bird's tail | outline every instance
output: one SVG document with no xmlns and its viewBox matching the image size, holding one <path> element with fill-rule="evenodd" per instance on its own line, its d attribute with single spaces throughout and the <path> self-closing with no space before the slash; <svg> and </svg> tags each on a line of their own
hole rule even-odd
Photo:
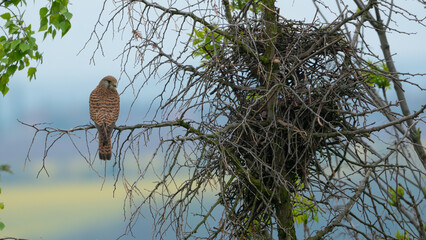
<svg viewBox="0 0 426 240">
<path fill-rule="evenodd" d="M 99 140 L 99 158 L 102 160 L 110 160 L 112 156 L 111 137 L 112 128 L 106 125 L 103 125 L 98 128 Z"/>
</svg>

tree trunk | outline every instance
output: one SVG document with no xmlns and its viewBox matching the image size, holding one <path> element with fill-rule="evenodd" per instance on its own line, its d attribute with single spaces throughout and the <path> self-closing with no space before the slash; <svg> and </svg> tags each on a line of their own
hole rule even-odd
<svg viewBox="0 0 426 240">
<path fill-rule="evenodd" d="M 279 198 L 274 205 L 277 218 L 278 232 L 278 236 L 279 240 L 297 240 L 294 226 L 293 209 L 291 199 L 291 195 L 285 187 L 286 186 L 282 186 L 280 190 Z"/>
<path fill-rule="evenodd" d="M 266 89 L 272 89 L 277 82 L 275 76 L 279 67 L 279 62 L 275 61 L 276 56 L 276 48 L 275 46 L 278 32 L 277 23 L 277 14 L 275 10 L 275 0 L 263 0 L 263 20 L 265 25 L 265 29 L 268 39 L 266 43 L 265 56 L 269 61 L 264 65 L 266 72 L 264 82 L 262 83 Z M 279 240 L 296 240 L 295 227 L 294 229 L 293 208 L 291 198 L 291 194 L 285 185 L 279 186 L 279 192 L 275 198 L 274 204 Z M 286 173 L 282 171 L 285 162 L 278 156 L 282 156 L 279 146 L 282 139 L 277 138 L 273 139 L 279 144 L 274 144 L 270 147 L 275 153 L 271 155 L 275 157 L 277 171 L 281 172 L 282 178 L 286 178 Z M 267 105 L 267 112 L 268 122 L 273 122 L 276 117 L 276 106 L 278 99 L 277 92 L 272 90 Z M 290 184 L 294 183 L 290 181 L 284 181 Z"/>
</svg>

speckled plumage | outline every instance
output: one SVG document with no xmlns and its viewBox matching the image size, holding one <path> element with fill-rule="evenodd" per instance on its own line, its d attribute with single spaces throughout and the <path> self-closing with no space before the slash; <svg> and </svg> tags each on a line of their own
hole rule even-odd
<svg viewBox="0 0 426 240">
<path fill-rule="evenodd" d="M 90 95 L 89 103 L 90 111 L 90 116 L 92 120 L 93 120 L 98 131 L 99 139 L 99 158 L 102 160 L 110 160 L 112 155 L 111 138 L 111 134 L 119 115 L 119 101 L 120 103 L 119 95 L 116 89 L 116 85 L 117 81 L 113 76 L 105 76 L 100 82 L 98 86 L 94 89 Z"/>
</svg>

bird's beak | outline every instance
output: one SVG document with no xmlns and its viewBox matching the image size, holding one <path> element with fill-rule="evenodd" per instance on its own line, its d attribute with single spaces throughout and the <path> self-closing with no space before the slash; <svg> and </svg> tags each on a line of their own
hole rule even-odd
<svg viewBox="0 0 426 240">
<path fill-rule="evenodd" d="M 114 82 L 112 84 L 115 89 L 117 86 L 117 84 L 118 83 Z"/>
</svg>

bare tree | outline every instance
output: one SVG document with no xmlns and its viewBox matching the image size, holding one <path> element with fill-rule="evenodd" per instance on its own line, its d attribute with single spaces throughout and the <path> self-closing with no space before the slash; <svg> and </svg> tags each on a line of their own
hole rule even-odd
<svg viewBox="0 0 426 240">
<path fill-rule="evenodd" d="M 114 137 L 116 178 L 122 177 L 127 193 L 126 203 L 129 223 L 125 233 L 130 234 L 142 212 L 142 206 L 148 206 L 153 217 L 154 239 L 163 239 L 170 230 L 179 238 L 294 239 L 303 235 L 308 239 L 333 239 L 342 234 L 358 239 L 426 238 L 422 209 L 425 205 L 424 181 L 426 157 L 418 126 L 423 125 L 425 105 L 415 111 L 410 111 L 403 88 L 415 74 L 397 73 L 386 36 L 391 29 L 392 16 L 397 13 L 424 27 L 423 21 L 393 1 L 352 1 L 359 10 L 349 10 L 344 1 L 336 1 L 338 12 L 332 21 L 319 21 L 316 16 L 326 16 L 329 8 L 321 1 L 313 1 L 318 10 L 312 22 L 293 21 L 280 15 L 274 0 L 189 1 L 184 4 L 173 1 L 163 4 L 153 1 L 118 1 L 108 23 L 97 23 L 89 41 L 98 42 L 92 58 L 102 49 L 102 41 L 107 32 L 116 31 L 131 35 L 121 54 L 122 77 L 130 80 L 123 93 L 134 92 L 136 102 L 147 83 L 158 80 L 164 90 L 151 103 L 152 120 L 131 126 L 117 126 Z M 68 136 L 81 155 L 92 165 L 95 157 L 90 153 L 93 125 L 64 129 L 28 124 L 36 130 L 35 135 L 45 133 L 45 151 L 43 163 L 49 150 L 61 137 Z M 372 52 L 364 37 L 364 30 L 372 28 L 378 33 L 382 54 Z M 158 134 L 158 143 L 150 162 L 141 162 L 140 150 Z M 129 181 L 125 173 L 126 162 L 135 160 L 139 173 L 136 180 Z M 386 98 L 386 91 L 391 82 L 399 100 L 393 103 Z M 74 136 L 84 131 L 86 149 Z M 155 186 L 147 190 L 141 189 L 147 181 L 155 181 Z M 138 68 L 137 74 L 130 75 L 133 58 Z M 157 156 L 161 156 L 162 168 L 156 168 Z M 382 124 L 374 123 L 380 116 L 388 120 Z M 420 94 L 425 90 L 417 85 Z"/>
</svg>

